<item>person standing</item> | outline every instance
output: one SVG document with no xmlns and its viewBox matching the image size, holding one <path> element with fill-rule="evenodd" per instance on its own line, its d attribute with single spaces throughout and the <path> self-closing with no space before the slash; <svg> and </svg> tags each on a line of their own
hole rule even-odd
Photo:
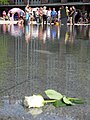
<svg viewBox="0 0 90 120">
<path fill-rule="evenodd" d="M 62 6 L 60 12 L 61 10 L 61 24 L 63 25 L 67 25 L 67 19 L 66 8 L 65 10 L 64 6 Z"/>
<path fill-rule="evenodd" d="M 30 18 L 29 13 L 29 5 L 27 4 L 25 8 L 25 11 L 26 23 L 29 22 L 29 16 Z"/>
<path fill-rule="evenodd" d="M 43 9 L 43 25 L 44 25 L 45 20 L 47 25 L 47 13 L 46 6 L 44 6 Z"/>
<path fill-rule="evenodd" d="M 52 22 L 56 23 L 57 13 L 54 7 L 51 13 Z"/>
<path fill-rule="evenodd" d="M 70 6 L 69 18 L 70 16 L 70 25 L 74 25 L 75 21 L 75 9 L 73 5 L 71 8 Z"/>
<path fill-rule="evenodd" d="M 42 23 L 43 19 L 43 8 L 41 6 L 39 9 L 39 23 Z"/>
<path fill-rule="evenodd" d="M 47 22 L 51 24 L 51 9 L 50 7 L 47 11 Z"/>
<path fill-rule="evenodd" d="M 67 19 L 66 10 L 64 6 L 61 6 L 61 25 L 60 32 L 61 30 L 60 35 L 61 40 L 64 39 L 65 39 L 65 35 L 67 30 Z"/>
<path fill-rule="evenodd" d="M 5 21 L 6 15 L 6 11 L 3 11 L 2 15 L 3 13 L 3 17 Z"/>
<path fill-rule="evenodd" d="M 37 8 L 35 14 L 36 23 L 39 23 L 39 8 Z"/>
<path fill-rule="evenodd" d="M 69 21 L 69 10 L 67 5 L 66 8 L 65 6 L 66 10 L 67 22 Z"/>
</svg>

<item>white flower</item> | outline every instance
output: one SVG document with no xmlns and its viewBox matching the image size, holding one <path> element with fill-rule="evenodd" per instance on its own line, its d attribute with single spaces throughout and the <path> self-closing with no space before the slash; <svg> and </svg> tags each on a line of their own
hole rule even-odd
<svg viewBox="0 0 90 120">
<path fill-rule="evenodd" d="M 40 95 L 34 95 L 32 96 L 25 96 L 24 102 L 24 106 L 29 107 L 27 108 L 36 107 L 40 107 L 44 106 L 44 98 Z"/>
</svg>

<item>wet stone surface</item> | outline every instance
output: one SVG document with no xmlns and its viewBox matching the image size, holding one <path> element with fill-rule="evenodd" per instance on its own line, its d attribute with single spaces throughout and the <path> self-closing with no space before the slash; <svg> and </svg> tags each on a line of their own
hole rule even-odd
<svg viewBox="0 0 90 120">
<path fill-rule="evenodd" d="M 90 37 L 89 33 L 90 29 L 90 26 L 67 26 L 67 28 L 64 26 L 47 26 L 45 27 L 33 25 L 24 26 L 10 25 L 0 25 L 0 120 L 90 120 L 90 63 Z M 25 96 L 30 96 L 34 94 L 41 94 L 45 99 L 46 97 L 44 91 L 50 88 L 55 90 L 68 97 L 73 97 L 84 98 L 87 102 L 84 104 L 72 106 L 62 107 L 56 108 L 52 105 L 46 105 L 43 107 L 38 109 L 36 108 L 27 109 L 22 105 L 22 101 Z"/>
</svg>

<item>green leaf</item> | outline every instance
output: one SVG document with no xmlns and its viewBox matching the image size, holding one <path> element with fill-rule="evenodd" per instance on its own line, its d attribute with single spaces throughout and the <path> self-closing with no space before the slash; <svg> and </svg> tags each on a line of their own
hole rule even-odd
<svg viewBox="0 0 90 120">
<path fill-rule="evenodd" d="M 69 99 L 72 103 L 79 104 L 84 104 L 85 103 L 82 99 L 76 98 L 72 98 L 74 99 Z"/>
<path fill-rule="evenodd" d="M 60 100 L 63 98 L 63 95 L 56 91 L 51 89 L 49 89 L 45 91 L 46 95 L 51 99 Z"/>
<path fill-rule="evenodd" d="M 56 101 L 52 104 L 56 107 L 63 107 L 67 105 L 61 100 L 58 100 Z"/>
<path fill-rule="evenodd" d="M 68 105 L 74 105 L 74 103 L 72 103 L 65 95 L 63 98 L 63 102 Z"/>
</svg>

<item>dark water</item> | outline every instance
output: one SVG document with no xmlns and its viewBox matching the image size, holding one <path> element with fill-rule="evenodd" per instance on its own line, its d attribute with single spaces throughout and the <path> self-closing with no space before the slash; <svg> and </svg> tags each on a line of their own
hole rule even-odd
<svg viewBox="0 0 90 120">
<path fill-rule="evenodd" d="M 41 94 L 45 97 L 46 97 L 44 92 L 45 90 L 50 88 L 56 90 L 69 97 L 75 97 L 84 98 L 88 100 L 90 100 L 90 32 L 90 26 L 59 26 L 51 25 L 53 26 L 28 25 L 24 27 L 25 26 L 9 25 L 0 25 L 0 101 L 1 99 L 0 106 L 0 111 L 1 115 L 5 114 L 11 115 L 11 114 L 15 115 L 15 116 L 19 114 L 20 115 L 25 114 L 24 108 L 19 104 L 20 100 L 22 100 L 24 96 L 28 95 L 37 94 Z M 73 108 L 61 108 L 57 110 L 59 114 L 65 116 L 72 117 L 73 120 L 89 120 L 90 116 L 90 101 L 89 102 L 89 104 L 88 104 Z M 65 112 L 67 114 L 64 114 L 64 110 Z M 12 109 L 13 106 L 13 111 Z"/>
</svg>

